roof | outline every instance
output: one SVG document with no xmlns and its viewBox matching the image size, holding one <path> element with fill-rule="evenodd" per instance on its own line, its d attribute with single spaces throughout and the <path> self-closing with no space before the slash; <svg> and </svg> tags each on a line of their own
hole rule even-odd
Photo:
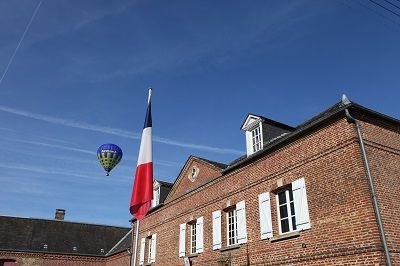
<svg viewBox="0 0 400 266">
<path fill-rule="evenodd" d="M 225 174 L 245 164 L 254 160 L 276 148 L 280 146 L 288 143 L 317 126 L 331 119 L 340 115 L 344 116 L 344 110 L 349 108 L 349 111 L 357 111 L 365 113 L 373 117 L 376 117 L 383 121 L 400 125 L 400 120 L 396 119 L 372 110 L 353 102 L 342 102 L 342 101 L 335 104 L 317 115 L 297 126 L 294 131 L 275 139 L 263 147 L 263 149 L 249 156 L 242 156 L 230 163 L 229 166 L 222 171 L 224 175 Z"/>
<path fill-rule="evenodd" d="M 217 162 L 202 158 L 197 156 L 192 156 L 195 158 L 197 158 L 206 162 L 212 165 L 221 169 L 225 169 L 228 165 L 223 163 Z"/>
<path fill-rule="evenodd" d="M 133 230 L 132 229 L 111 249 L 106 255 L 108 256 L 125 251 L 129 249 L 130 249 L 132 241 L 133 234 Z"/>
<path fill-rule="evenodd" d="M 43 219 L 0 216 L 0 250 L 38 252 L 42 252 L 84 255 L 94 255 L 103 256 L 121 240 L 126 235 L 130 228 L 102 225 L 80 223 L 56 220 L 47 220 Z M 44 249 L 45 245 L 47 245 L 47 249 Z M 76 251 L 73 250 L 76 246 Z"/>
<path fill-rule="evenodd" d="M 248 117 L 251 116 L 260 118 L 263 122 L 277 127 L 285 129 L 291 131 L 295 129 L 294 127 L 288 125 L 262 116 L 250 113 L 246 116 L 246 118 L 242 124 L 240 128 L 243 129 L 243 127 L 246 122 Z"/>
<path fill-rule="evenodd" d="M 154 180 L 156 181 L 162 186 L 169 188 L 172 188 L 173 184 L 174 183 L 171 183 L 163 181 L 156 179 L 158 180 Z"/>
</svg>

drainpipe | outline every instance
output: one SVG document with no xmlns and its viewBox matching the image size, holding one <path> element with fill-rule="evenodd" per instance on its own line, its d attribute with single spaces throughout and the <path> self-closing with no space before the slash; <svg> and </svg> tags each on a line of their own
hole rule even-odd
<svg viewBox="0 0 400 266">
<path fill-rule="evenodd" d="M 392 265 L 389 251 L 387 241 L 384 230 L 380 211 L 376 194 L 376 191 L 374 186 L 370 169 L 367 155 L 362 136 L 361 130 L 361 126 L 355 118 L 351 116 L 347 108 L 346 107 L 345 112 L 348 123 L 352 123 L 355 125 L 360 146 L 362 153 L 362 157 L 366 171 L 370 190 L 373 202 L 373 206 L 380 234 L 380 236 L 383 246 L 385 255 L 386 265 L 390 266 Z M 347 103 L 349 103 L 348 99 L 343 95 L 343 104 L 347 99 Z"/>
</svg>

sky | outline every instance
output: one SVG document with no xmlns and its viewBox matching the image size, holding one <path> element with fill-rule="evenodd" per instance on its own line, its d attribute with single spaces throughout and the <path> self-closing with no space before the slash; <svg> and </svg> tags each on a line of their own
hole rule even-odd
<svg viewBox="0 0 400 266">
<path fill-rule="evenodd" d="M 248 113 L 258 114 L 294 127 L 339 101 L 344 92 L 351 101 L 399 119 L 398 101 L 400 93 L 400 9 L 382 0 L 375 0 L 399 15 L 393 14 L 370 1 L 348 0 L 239 1 L 235 0 L 200 1 L 92 0 L 0 0 L 0 73 L 3 77 L 0 86 L 0 215 L 53 219 L 56 208 L 67 210 L 65 220 L 130 227 L 129 204 L 147 101 L 147 88 L 152 86 L 153 144 L 154 178 L 173 183 L 189 156 L 193 155 L 223 163 L 229 163 L 245 153 L 245 137 L 240 128 Z M 97 148 L 104 143 L 115 143 L 125 152 L 122 160 L 107 178 L 96 157 Z"/>
</svg>

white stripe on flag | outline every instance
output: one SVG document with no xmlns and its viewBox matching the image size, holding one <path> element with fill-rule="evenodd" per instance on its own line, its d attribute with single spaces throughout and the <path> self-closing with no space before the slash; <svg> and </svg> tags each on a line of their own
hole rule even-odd
<svg viewBox="0 0 400 266">
<path fill-rule="evenodd" d="M 137 165 L 139 165 L 152 162 L 152 143 L 151 139 L 152 131 L 152 127 L 146 127 L 148 128 L 144 128 L 143 130 L 140 147 L 138 161 Z"/>
</svg>

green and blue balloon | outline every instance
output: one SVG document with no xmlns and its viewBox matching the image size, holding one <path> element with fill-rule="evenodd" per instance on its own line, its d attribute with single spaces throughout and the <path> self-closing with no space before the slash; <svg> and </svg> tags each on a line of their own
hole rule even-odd
<svg viewBox="0 0 400 266">
<path fill-rule="evenodd" d="M 123 154 L 121 148 L 114 144 L 103 144 L 98 148 L 97 153 L 97 157 L 99 162 L 102 166 L 106 172 L 106 176 L 109 176 L 109 172 L 121 161 Z"/>
</svg>

